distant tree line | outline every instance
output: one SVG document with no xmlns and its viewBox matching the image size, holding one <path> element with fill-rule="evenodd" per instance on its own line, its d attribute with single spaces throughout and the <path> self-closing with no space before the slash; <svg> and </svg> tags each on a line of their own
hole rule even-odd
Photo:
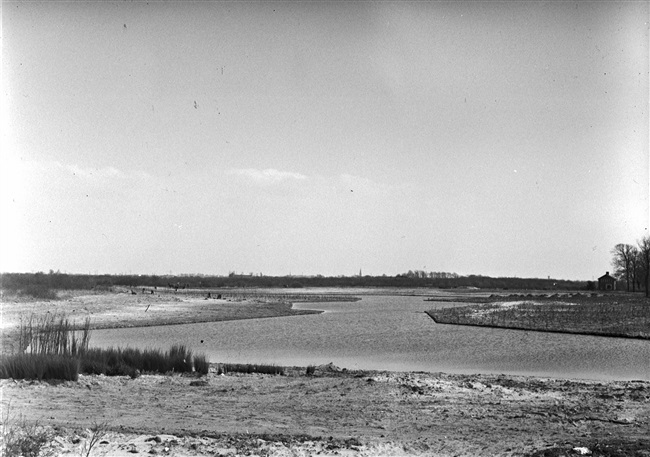
<svg viewBox="0 0 650 457">
<path fill-rule="evenodd" d="M 450 288 L 464 288 L 499 289 L 550 290 L 557 289 L 568 290 L 587 289 L 588 283 L 584 281 L 561 280 L 555 279 L 503 277 L 493 277 L 478 275 L 472 275 L 462 276 L 456 273 L 446 272 L 428 272 L 420 270 L 411 270 L 396 277 L 413 283 L 409 286 L 416 287 L 420 286 L 441 288 L 445 289 Z"/>
<path fill-rule="evenodd" d="M 409 270 L 408 272 L 402 275 L 409 278 L 419 278 L 424 279 L 428 278 L 437 279 L 446 279 L 450 278 L 455 279 L 461 277 L 457 273 L 441 272 L 428 272 L 421 270 Z"/>
<path fill-rule="evenodd" d="M 633 292 L 645 290 L 646 297 L 650 297 L 650 235 L 646 235 L 637 241 L 637 245 L 625 244 L 617 244 L 612 250 L 612 262 L 614 277 L 618 280 L 625 283 L 625 290 Z"/>
<path fill-rule="evenodd" d="M 492 277 L 476 275 L 463 276 L 453 273 L 412 271 L 394 276 L 338 276 L 334 277 L 316 276 L 274 276 L 229 274 L 225 276 L 183 275 L 179 276 L 165 275 L 97 275 L 70 274 L 50 271 L 49 273 L 4 273 L 0 275 L 0 285 L 3 289 L 16 291 L 49 289 L 54 290 L 107 290 L 114 286 L 120 286 L 132 288 L 144 287 L 168 289 L 215 288 L 251 288 L 255 287 L 272 288 L 327 287 L 351 287 L 438 288 L 447 289 L 460 288 L 504 289 L 571 290 L 587 289 L 587 282 L 583 281 L 532 278 Z"/>
</svg>

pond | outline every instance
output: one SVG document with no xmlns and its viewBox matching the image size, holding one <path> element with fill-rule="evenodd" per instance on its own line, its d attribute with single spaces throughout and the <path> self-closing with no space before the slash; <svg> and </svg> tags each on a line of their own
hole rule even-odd
<svg viewBox="0 0 650 457">
<path fill-rule="evenodd" d="M 93 331 L 91 342 L 96 347 L 120 346 L 168 348 L 172 344 L 185 344 L 195 352 L 206 354 L 212 362 L 271 363 L 287 366 L 318 365 L 331 362 L 340 367 L 351 369 L 365 369 L 462 373 L 496 373 L 589 379 L 650 380 L 650 341 L 629 339 L 436 324 L 424 311 L 437 306 L 454 306 L 454 303 L 425 302 L 422 296 L 363 295 L 358 302 L 309 303 L 295 304 L 295 308 L 324 310 L 322 314 L 222 322 Z"/>
</svg>

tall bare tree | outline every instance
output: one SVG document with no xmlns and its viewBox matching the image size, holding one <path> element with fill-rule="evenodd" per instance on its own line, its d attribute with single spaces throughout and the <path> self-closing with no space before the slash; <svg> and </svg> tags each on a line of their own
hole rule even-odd
<svg viewBox="0 0 650 457">
<path fill-rule="evenodd" d="M 620 277 L 624 277 L 626 281 L 627 291 L 630 291 L 630 281 L 632 274 L 632 261 L 634 246 L 627 244 L 617 244 L 612 250 L 613 260 L 612 258 L 612 263 L 616 275 Z"/>
<path fill-rule="evenodd" d="M 647 235 L 637 242 L 639 250 L 639 254 L 641 259 L 641 265 L 644 270 L 644 277 L 645 293 L 646 297 L 650 297 L 650 235 Z"/>
<path fill-rule="evenodd" d="M 637 288 L 640 288 L 641 268 L 641 262 L 642 264 L 640 253 L 637 247 L 633 246 L 632 254 L 631 258 L 632 292 L 636 292 Z"/>
</svg>

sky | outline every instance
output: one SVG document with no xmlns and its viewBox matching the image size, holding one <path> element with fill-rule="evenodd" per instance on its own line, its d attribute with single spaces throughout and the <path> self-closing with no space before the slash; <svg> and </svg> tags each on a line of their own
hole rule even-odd
<svg viewBox="0 0 650 457">
<path fill-rule="evenodd" d="M 132 274 L 226 274 L 230 272 L 272 275 L 395 275 L 412 269 L 498 276 L 591 280 L 611 269 L 611 250 L 617 243 L 633 243 L 649 233 L 649 2 L 644 2 L 146 2 L 2 2 L 2 166 L 0 172 L 0 271 Z"/>
</svg>

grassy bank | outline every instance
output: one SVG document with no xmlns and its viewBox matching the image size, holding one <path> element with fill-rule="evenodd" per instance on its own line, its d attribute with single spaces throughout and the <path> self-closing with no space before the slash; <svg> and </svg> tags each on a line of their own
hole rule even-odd
<svg viewBox="0 0 650 457">
<path fill-rule="evenodd" d="M 641 297 L 600 297 L 594 298 L 581 296 L 559 300 L 555 297 L 527 299 L 500 297 L 484 303 L 448 308 L 437 308 L 426 312 L 436 323 L 482 326 L 515 329 L 635 338 L 650 339 L 650 302 Z"/>
</svg>

